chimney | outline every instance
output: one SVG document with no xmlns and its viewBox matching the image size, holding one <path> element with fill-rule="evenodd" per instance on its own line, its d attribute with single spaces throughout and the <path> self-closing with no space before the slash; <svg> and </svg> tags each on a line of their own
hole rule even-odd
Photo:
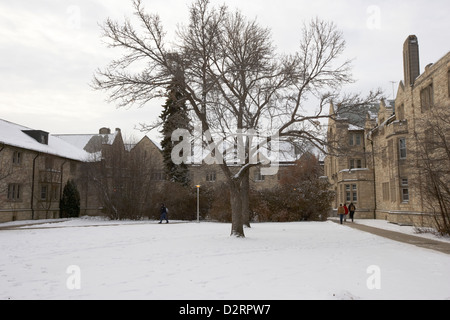
<svg viewBox="0 0 450 320">
<path fill-rule="evenodd" d="M 410 85 L 408 86 L 413 86 L 416 78 L 420 75 L 419 50 L 418 38 L 414 35 L 410 35 L 406 40 L 404 44 L 403 50 L 404 70 L 404 80 L 405 86 Z"/>
<path fill-rule="evenodd" d="M 100 128 L 99 130 L 99 134 L 111 134 L 111 132 L 110 128 L 102 127 L 104 128 Z"/>
</svg>

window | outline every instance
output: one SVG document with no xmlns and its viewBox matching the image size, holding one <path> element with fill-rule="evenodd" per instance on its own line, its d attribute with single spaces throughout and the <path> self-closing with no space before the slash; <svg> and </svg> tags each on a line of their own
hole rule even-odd
<svg viewBox="0 0 450 320">
<path fill-rule="evenodd" d="M 402 159 L 406 159 L 407 155 L 406 143 L 406 139 L 405 138 L 401 138 L 400 140 L 399 138 L 399 158 Z"/>
<path fill-rule="evenodd" d="M 8 200 L 11 201 L 17 201 L 21 199 L 21 185 L 19 184 L 9 184 L 8 187 Z"/>
<path fill-rule="evenodd" d="M 40 189 L 40 200 L 43 201 L 49 201 L 49 202 L 53 201 L 57 201 L 59 198 L 59 186 L 57 185 L 42 185 Z"/>
<path fill-rule="evenodd" d="M 405 203 L 409 202 L 409 196 L 408 179 L 406 178 L 402 178 L 401 181 L 402 202 Z"/>
<path fill-rule="evenodd" d="M 351 202 L 351 201 L 355 202 L 358 200 L 357 191 L 357 185 L 355 184 L 351 185 L 345 185 L 346 193 L 346 202 Z"/>
<path fill-rule="evenodd" d="M 217 181 L 216 180 L 216 172 L 214 171 L 210 172 L 209 171 L 206 175 L 206 181 L 213 182 Z"/>
<path fill-rule="evenodd" d="M 21 163 L 22 157 L 22 153 L 17 151 L 16 150 L 13 154 L 13 164 L 18 165 L 22 164 Z"/>
<path fill-rule="evenodd" d="M 402 191 L 402 199 L 404 203 L 410 202 L 409 201 L 409 189 L 405 188 L 403 188 Z"/>
<path fill-rule="evenodd" d="M 350 159 L 350 169 L 361 168 L 362 168 L 362 160 L 360 159 Z"/>
<path fill-rule="evenodd" d="M 257 181 L 263 181 L 265 180 L 265 176 L 261 174 L 261 170 L 259 169 L 255 171 L 254 176 L 254 180 Z"/>
<path fill-rule="evenodd" d="M 352 146 L 360 146 L 362 143 L 362 135 L 359 133 L 349 133 L 348 140 L 349 145 Z"/>
<path fill-rule="evenodd" d="M 421 108 L 422 112 L 425 112 L 431 109 L 434 103 L 433 85 L 431 83 L 430 85 L 421 90 L 420 96 L 421 100 Z"/>
<path fill-rule="evenodd" d="M 357 146 L 361 145 L 361 135 L 359 134 L 355 134 L 356 145 L 359 145 Z"/>
<path fill-rule="evenodd" d="M 40 199 L 43 200 L 47 200 L 48 187 L 45 185 L 43 186 L 41 186 Z"/>
<path fill-rule="evenodd" d="M 349 202 L 351 198 L 350 185 L 345 185 L 346 193 L 346 201 Z"/>
</svg>

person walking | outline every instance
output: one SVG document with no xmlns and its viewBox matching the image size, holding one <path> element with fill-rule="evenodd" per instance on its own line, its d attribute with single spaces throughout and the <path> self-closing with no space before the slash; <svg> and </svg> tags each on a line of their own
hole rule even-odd
<svg viewBox="0 0 450 320">
<path fill-rule="evenodd" d="M 166 223 L 170 223 L 169 222 L 167 218 L 167 216 L 168 210 L 164 204 L 164 203 L 161 204 L 160 213 L 160 220 L 159 224 L 163 223 L 162 222 L 162 220 L 166 220 Z"/>
<path fill-rule="evenodd" d="M 349 214 L 349 211 L 347 206 L 345 202 L 343 206 L 344 208 L 344 222 L 346 222 L 347 215 Z"/>
<path fill-rule="evenodd" d="M 343 224 L 343 220 L 345 212 L 345 210 L 343 206 L 341 205 L 343 204 L 340 204 L 337 212 L 340 218 L 340 224 Z"/>
<path fill-rule="evenodd" d="M 356 208 L 354 204 L 352 203 L 354 202 L 351 202 L 348 208 L 350 214 L 350 218 L 353 223 L 354 221 L 354 214 L 356 210 Z"/>
</svg>

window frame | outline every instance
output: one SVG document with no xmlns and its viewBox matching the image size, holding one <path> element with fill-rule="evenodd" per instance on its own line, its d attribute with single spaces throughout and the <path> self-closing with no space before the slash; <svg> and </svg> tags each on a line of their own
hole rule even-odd
<svg viewBox="0 0 450 320">
<path fill-rule="evenodd" d="M 20 166 L 22 162 L 22 154 L 23 156 L 22 152 L 18 151 L 14 151 L 13 154 L 12 161 L 13 165 Z"/>
<path fill-rule="evenodd" d="M 399 138 L 398 143 L 399 158 L 400 160 L 407 159 L 407 143 L 406 138 Z"/>
<path fill-rule="evenodd" d="M 8 201 L 21 201 L 22 197 L 21 198 L 22 192 L 21 193 L 22 185 L 17 183 L 11 183 L 9 184 L 8 185 L 8 192 L 7 197 Z"/>
<path fill-rule="evenodd" d="M 408 178 L 401 178 L 401 183 L 400 181 L 401 189 L 401 197 L 402 203 L 409 203 L 410 199 L 409 190 L 409 183 Z"/>
<path fill-rule="evenodd" d="M 209 182 L 215 182 L 217 180 L 217 176 L 215 171 L 210 171 L 206 173 L 206 181 Z"/>
<path fill-rule="evenodd" d="M 434 105 L 434 92 L 433 83 L 430 83 L 430 84 L 424 87 L 420 92 L 420 99 L 421 109 L 422 113 L 428 111 L 432 109 Z"/>
</svg>

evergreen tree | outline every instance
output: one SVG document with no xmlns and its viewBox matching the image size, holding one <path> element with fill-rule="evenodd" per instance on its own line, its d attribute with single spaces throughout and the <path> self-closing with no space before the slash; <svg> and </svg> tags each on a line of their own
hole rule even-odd
<svg viewBox="0 0 450 320">
<path fill-rule="evenodd" d="M 177 129 L 185 129 L 190 130 L 190 118 L 189 120 L 186 104 L 186 100 L 180 90 L 180 86 L 175 79 L 169 87 L 167 93 L 167 98 L 166 102 L 163 106 L 163 110 L 160 116 L 163 122 L 163 126 L 161 132 L 163 136 L 163 139 L 161 143 L 166 173 L 168 176 L 170 181 L 180 183 L 186 187 L 189 183 L 189 171 L 185 163 L 178 165 L 174 164 L 171 158 L 171 155 L 174 144 L 171 139 L 172 132 Z"/>
<path fill-rule="evenodd" d="M 62 197 L 60 201 L 60 210 L 62 218 L 73 217 L 78 217 L 80 214 L 80 195 L 76 185 L 73 180 L 68 180 L 64 188 Z"/>
</svg>

